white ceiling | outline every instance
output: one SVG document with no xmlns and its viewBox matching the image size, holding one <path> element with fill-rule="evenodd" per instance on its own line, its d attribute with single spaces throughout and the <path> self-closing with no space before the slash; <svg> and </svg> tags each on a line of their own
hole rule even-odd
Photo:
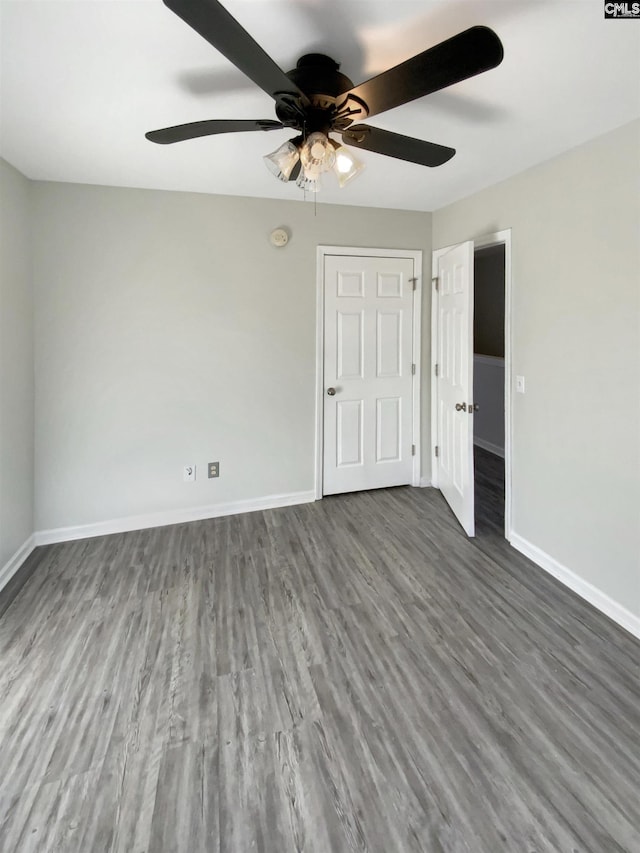
<svg viewBox="0 0 640 853">
<path fill-rule="evenodd" d="M 454 159 L 434 170 L 362 151 L 366 171 L 343 190 L 327 185 L 318 201 L 432 211 L 640 116 L 640 20 L 603 20 L 603 0 L 501 0 L 385 2 L 370 0 L 223 0 L 227 8 L 285 71 L 293 67 L 300 54 L 323 51 L 342 63 L 342 71 L 357 83 L 475 24 L 492 26 L 504 43 L 505 59 L 497 69 L 371 119 L 370 124 L 457 148 Z M 293 134 L 288 130 L 210 137 L 163 147 L 145 140 L 145 131 L 175 124 L 213 118 L 274 118 L 273 101 L 158 0 L 1 0 L 1 75 L 0 154 L 31 179 L 292 199 L 303 198 L 293 183 L 284 185 L 268 173 L 260 158 Z"/>
</svg>

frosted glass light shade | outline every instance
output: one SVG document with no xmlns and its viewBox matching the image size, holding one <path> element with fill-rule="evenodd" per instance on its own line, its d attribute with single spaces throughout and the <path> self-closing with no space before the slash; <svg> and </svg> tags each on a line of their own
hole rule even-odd
<svg viewBox="0 0 640 853">
<path fill-rule="evenodd" d="M 304 167 L 300 171 L 299 175 L 296 181 L 297 186 L 302 189 L 309 192 L 316 193 L 320 190 L 320 174 L 315 174 L 308 175 Z"/>
<path fill-rule="evenodd" d="M 300 160 L 304 171 L 308 178 L 314 178 L 324 172 L 328 171 L 333 167 L 336 157 L 333 145 L 325 134 L 318 132 L 314 132 L 309 135 L 301 146 L 300 153 Z"/>
<path fill-rule="evenodd" d="M 364 164 L 359 161 L 345 145 L 339 145 L 335 150 L 335 163 L 333 169 L 341 188 L 364 169 Z"/>
<path fill-rule="evenodd" d="M 287 141 L 272 153 L 262 158 L 270 172 L 283 182 L 287 182 L 294 167 L 300 158 L 299 150 L 291 141 Z"/>
</svg>

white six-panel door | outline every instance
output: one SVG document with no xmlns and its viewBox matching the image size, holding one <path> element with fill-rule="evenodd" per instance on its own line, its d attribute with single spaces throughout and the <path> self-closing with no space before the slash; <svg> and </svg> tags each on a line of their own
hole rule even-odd
<svg viewBox="0 0 640 853">
<path fill-rule="evenodd" d="M 437 391 L 438 423 L 438 485 L 454 513 L 469 536 L 475 536 L 473 437 L 473 272 L 474 245 L 472 241 L 457 245 L 438 259 L 438 363 Z"/>
<path fill-rule="evenodd" d="M 412 420 L 413 286 L 414 266 L 412 258 L 326 256 L 324 270 L 324 414 L 323 491 L 325 495 L 406 484 L 412 481 Z"/>
</svg>

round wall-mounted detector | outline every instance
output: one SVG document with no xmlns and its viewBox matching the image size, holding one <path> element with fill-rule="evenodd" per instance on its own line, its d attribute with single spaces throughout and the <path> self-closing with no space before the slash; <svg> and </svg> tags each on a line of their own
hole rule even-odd
<svg viewBox="0 0 640 853">
<path fill-rule="evenodd" d="M 281 228 L 277 228 L 272 231 L 270 235 L 270 241 L 273 246 L 278 247 L 284 247 L 287 243 L 289 238 L 287 232 Z"/>
</svg>

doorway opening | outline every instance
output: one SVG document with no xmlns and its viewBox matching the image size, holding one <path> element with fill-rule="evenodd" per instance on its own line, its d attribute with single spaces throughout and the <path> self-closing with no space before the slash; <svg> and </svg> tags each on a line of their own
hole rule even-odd
<svg viewBox="0 0 640 853">
<path fill-rule="evenodd" d="M 505 290 L 505 244 L 497 244 L 475 248 L 474 257 L 473 378 L 473 401 L 478 407 L 473 418 L 475 513 L 477 535 L 496 533 L 502 537 L 505 529 Z"/>
</svg>

